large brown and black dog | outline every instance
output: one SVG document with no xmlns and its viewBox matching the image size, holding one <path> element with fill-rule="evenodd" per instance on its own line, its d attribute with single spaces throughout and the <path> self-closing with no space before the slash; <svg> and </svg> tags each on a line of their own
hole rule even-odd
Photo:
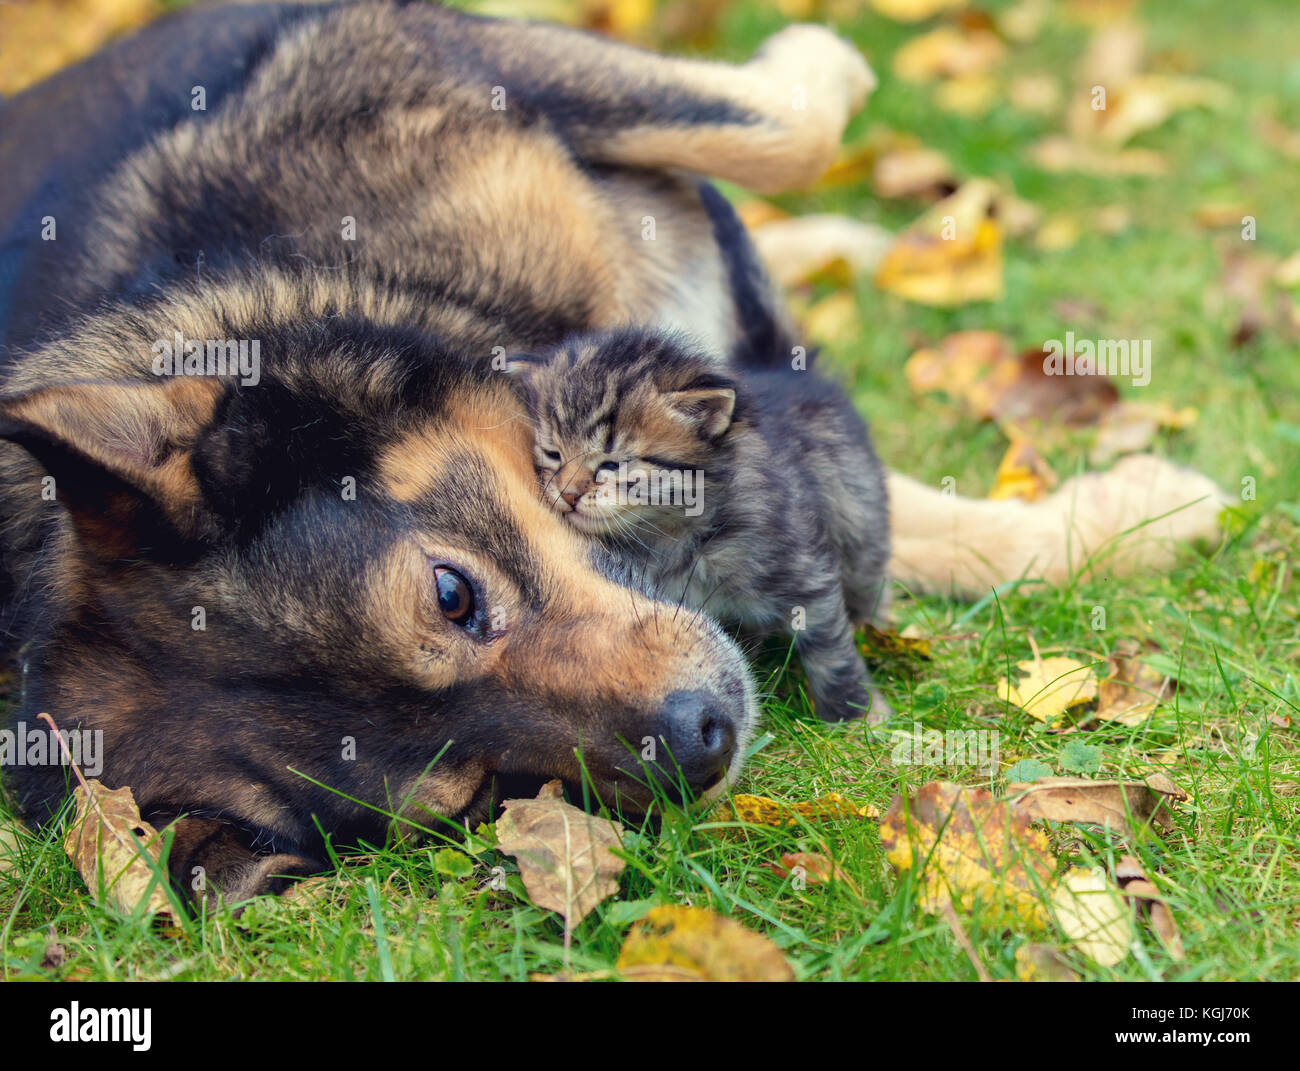
<svg viewBox="0 0 1300 1071">
<path fill-rule="evenodd" d="M 506 354 L 554 344 L 569 333 L 636 323 L 686 329 L 732 357 L 774 343 L 748 331 L 747 305 L 771 297 L 729 209 L 697 176 L 717 176 L 763 192 L 800 186 L 821 174 L 874 81 L 859 53 L 823 29 L 791 27 L 740 67 L 659 57 L 572 31 L 478 19 L 423 4 L 368 2 L 340 6 L 254 5 L 202 8 L 159 23 L 0 107 L 4 399 L 0 403 L 5 629 L 22 669 L 14 725 L 48 711 L 63 729 L 103 730 L 105 783 L 129 786 L 154 824 L 182 815 L 174 870 L 200 865 L 233 897 L 277 886 L 272 876 L 317 870 L 326 838 L 382 840 L 392 814 L 476 821 L 503 796 L 557 777 L 623 806 L 644 807 L 654 777 L 684 793 L 704 793 L 735 772 L 757 716 L 754 687 L 739 650 L 713 623 L 636 591 L 538 500 L 526 423 L 501 371 Z M 896 569 L 907 581 L 970 589 L 1029 567 L 1065 568 L 1062 516 L 957 501 L 895 479 Z M 66 768 L 15 763 L 5 771 L 24 811 L 40 820 L 66 795 Z M 670 758 L 648 766 L 639 757 L 645 738 L 662 739 Z"/>
</svg>

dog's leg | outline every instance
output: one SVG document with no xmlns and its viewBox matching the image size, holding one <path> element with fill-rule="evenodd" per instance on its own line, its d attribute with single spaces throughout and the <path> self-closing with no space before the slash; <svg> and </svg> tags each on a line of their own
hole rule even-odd
<svg viewBox="0 0 1300 1071">
<path fill-rule="evenodd" d="M 731 181 L 763 193 L 800 187 L 815 181 L 832 162 L 848 120 L 862 105 L 876 80 L 859 51 L 823 27 L 794 25 L 770 37 L 751 61 L 738 65 L 665 57 L 561 27 L 488 21 L 474 23 L 475 60 L 500 77 L 507 111 L 513 93 L 559 128 L 581 156 L 592 162 L 651 168 L 681 168 Z"/>
<path fill-rule="evenodd" d="M 1174 546 L 1194 540 L 1218 541 L 1218 515 L 1226 502 L 1221 491 L 1207 477 L 1146 454 L 1124 459 L 1107 473 L 1087 473 L 1066 482 L 1051 497 L 1034 503 L 972 499 L 946 494 L 893 472 L 888 475 L 893 551 L 891 577 L 913 590 L 934 590 L 976 598 L 993 587 L 1022 577 L 1039 578 L 1058 585 L 1079 574 L 1119 575 L 1168 567 L 1174 560 Z"/>
</svg>

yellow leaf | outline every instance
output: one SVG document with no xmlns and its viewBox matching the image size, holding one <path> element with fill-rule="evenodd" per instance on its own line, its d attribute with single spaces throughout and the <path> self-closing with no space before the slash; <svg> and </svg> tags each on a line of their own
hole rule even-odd
<svg viewBox="0 0 1300 1071">
<path fill-rule="evenodd" d="M 711 821 L 725 822 L 738 820 L 747 824 L 774 827 L 790 827 L 799 824 L 801 819 L 808 822 L 842 819 L 873 819 L 879 817 L 879 810 L 870 804 L 850 801 L 838 793 L 831 793 L 819 799 L 792 804 L 762 796 L 738 794 L 732 796 L 729 803 L 722 803 L 710 817 Z"/>
<path fill-rule="evenodd" d="M 1057 484 L 1057 477 L 1051 468 L 1027 439 L 1017 438 L 1011 443 L 998 467 L 994 486 L 988 495 L 990 499 L 998 500 L 1016 498 L 1032 502 L 1042 498 Z"/>
<path fill-rule="evenodd" d="M 1000 698 L 1024 710 L 1036 719 L 1050 725 L 1054 725 L 1067 710 L 1096 698 L 1098 694 L 1097 680 L 1089 667 L 1072 659 L 1060 656 L 1019 662 L 1016 667 L 1027 676 L 1013 683 L 1004 677 L 998 682 L 998 694 Z"/>
<path fill-rule="evenodd" d="M 957 77 L 944 82 L 934 90 L 934 103 L 941 111 L 970 118 L 978 118 L 987 114 L 998 101 L 998 83 L 992 76 L 985 74 L 972 74 Z"/>
<path fill-rule="evenodd" d="M 142 25 L 160 13 L 162 6 L 152 0 L 47 0 L 39 3 L 0 3 L 0 51 L 4 55 L 0 67 L 0 95 L 15 94 L 64 67 L 87 57 L 114 36 Z"/>
<path fill-rule="evenodd" d="M 964 7 L 969 0 L 871 0 L 871 5 L 879 14 L 900 22 L 912 22 L 921 21 L 941 12 Z"/>
<path fill-rule="evenodd" d="M 992 217 L 992 209 L 999 192 L 995 184 L 980 179 L 968 181 L 960 189 L 931 208 L 899 236 L 885 254 L 875 275 L 878 288 L 926 305 L 951 306 L 974 301 L 999 299 L 1003 292 L 1002 234 L 999 225 Z"/>
<path fill-rule="evenodd" d="M 1059 926 L 1077 949 L 1103 967 L 1114 966 L 1126 957 L 1134 938 L 1130 911 L 1117 891 L 1100 868 L 1089 870 L 1073 867 L 1063 878 L 1053 896 L 1053 911 Z"/>
<path fill-rule="evenodd" d="M 795 973 L 778 947 L 767 937 L 703 908 L 680 906 L 655 907 L 632 926 L 625 940 L 618 959 L 619 972 L 624 978 L 640 980 L 792 981 Z"/>
<path fill-rule="evenodd" d="M 927 913 L 938 914 L 949 904 L 968 909 L 980 904 L 981 918 L 994 925 L 1041 927 L 1047 923 L 1045 896 L 1054 868 L 1045 834 L 1031 826 L 1029 815 L 1014 802 L 995 801 L 987 790 L 968 788 L 945 782 L 930 782 L 908 799 L 897 795 L 881 823 L 881 839 L 888 861 L 901 871 L 917 868 L 918 903 Z"/>
<path fill-rule="evenodd" d="M 900 80 L 916 83 L 927 83 L 943 78 L 958 78 L 986 74 L 1004 57 L 1005 47 L 995 33 L 982 29 L 965 30 L 955 26 L 942 26 L 909 41 L 897 50 L 893 60 L 893 71 Z"/>
</svg>

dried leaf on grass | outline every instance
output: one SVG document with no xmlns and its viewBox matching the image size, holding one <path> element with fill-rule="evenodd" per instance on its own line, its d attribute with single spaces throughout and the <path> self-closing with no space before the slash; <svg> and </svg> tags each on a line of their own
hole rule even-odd
<svg viewBox="0 0 1300 1071">
<path fill-rule="evenodd" d="M 991 924 L 1040 927 L 1046 923 L 1043 892 L 1050 884 L 1055 865 L 1044 833 L 1031 827 L 1030 814 L 1014 802 L 994 800 L 988 790 L 965 787 L 946 782 L 930 782 L 909 797 L 896 796 L 881 823 L 881 840 L 889 860 L 899 871 L 915 869 L 919 904 L 928 913 L 939 914 L 948 903 L 968 910 L 977 902 Z"/>
<path fill-rule="evenodd" d="M 1162 774 L 1154 774 L 1143 782 L 1061 777 L 1046 777 L 1031 783 L 1012 783 L 1006 791 L 1033 820 L 1095 824 L 1115 830 L 1126 830 L 1132 823 L 1143 824 L 1154 822 L 1167 828 L 1171 823 L 1170 802 L 1188 800 L 1188 795 Z"/>
<path fill-rule="evenodd" d="M 1059 926 L 1071 941 L 1072 946 L 1102 966 L 1115 966 L 1127 956 L 1134 937 L 1130 910 L 1103 870 L 1074 868 L 1065 874 L 1052 897 L 1053 913 Z"/>
<path fill-rule="evenodd" d="M 495 824 L 500 851 L 516 858 L 525 888 L 534 904 L 559 913 L 565 920 L 566 935 L 604 899 L 618 890 L 618 878 L 627 863 L 612 852 L 621 845 L 622 827 L 617 823 L 587 813 L 563 801 L 560 781 L 546 783 L 533 800 L 504 800 L 505 813 Z"/>
<path fill-rule="evenodd" d="M 710 822 L 723 822 L 738 821 L 752 825 L 776 827 L 791 827 L 800 823 L 842 819 L 872 819 L 880 817 L 878 809 L 869 804 L 850 801 L 838 793 L 831 793 L 823 797 L 810 801 L 790 803 L 756 795 L 742 794 L 733 795 L 728 802 L 721 803 L 710 816 Z"/>
<path fill-rule="evenodd" d="M 88 779 L 73 790 L 75 815 L 65 837 L 65 851 L 77 868 L 93 899 L 131 917 L 139 911 L 171 920 L 174 916 L 165 889 L 168 878 L 161 864 L 163 840 L 158 831 L 142 820 L 130 787 L 108 790 L 97 779 Z"/>
<path fill-rule="evenodd" d="M 1017 438 L 1012 441 L 998 467 L 993 488 L 989 492 L 988 498 L 996 500 L 1015 498 L 1033 502 L 1043 498 L 1058 482 L 1056 474 L 1027 439 Z"/>
<path fill-rule="evenodd" d="M 792 981 L 795 973 L 780 949 L 767 937 L 706 909 L 693 907 L 664 906 L 653 909 L 631 927 L 617 961 L 619 972 L 624 979 L 647 981 Z"/>
<path fill-rule="evenodd" d="M 1116 878 L 1124 895 L 1140 910 L 1145 912 L 1154 933 L 1171 958 L 1176 961 L 1184 961 L 1186 957 L 1178 925 L 1172 911 L 1154 884 L 1148 879 L 1136 857 L 1125 855 L 1116 863 Z"/>
<path fill-rule="evenodd" d="M 1073 659 L 1059 656 L 1017 662 L 1017 669 L 1025 675 L 1014 681 L 1004 677 L 998 682 L 998 694 L 1000 698 L 1024 710 L 1036 719 L 1050 726 L 1056 724 L 1067 711 L 1095 699 L 1098 694 L 1097 681 L 1090 667 Z"/>
</svg>

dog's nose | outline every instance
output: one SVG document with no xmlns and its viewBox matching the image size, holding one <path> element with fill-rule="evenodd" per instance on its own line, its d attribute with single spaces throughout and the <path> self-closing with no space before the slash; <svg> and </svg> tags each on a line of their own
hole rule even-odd
<svg viewBox="0 0 1300 1071">
<path fill-rule="evenodd" d="M 705 691 L 676 691 L 667 697 L 658 712 L 656 738 L 668 749 L 669 755 L 658 754 L 652 767 L 659 779 L 675 788 L 682 780 L 691 792 L 699 793 L 715 785 L 725 774 L 735 753 L 736 741 L 736 726 L 718 698 Z"/>
</svg>

